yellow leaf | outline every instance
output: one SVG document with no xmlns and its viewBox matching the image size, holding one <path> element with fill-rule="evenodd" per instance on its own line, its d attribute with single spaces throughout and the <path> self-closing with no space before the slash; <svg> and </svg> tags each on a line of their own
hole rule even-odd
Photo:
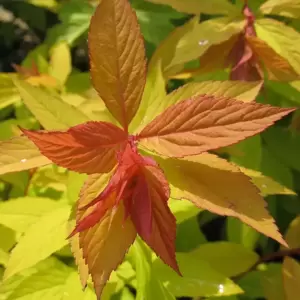
<svg viewBox="0 0 300 300">
<path fill-rule="evenodd" d="M 298 46 L 300 43 L 300 35 L 297 31 L 281 22 L 266 18 L 262 19 L 258 19 L 255 23 L 255 27 L 258 37 L 263 40 L 271 47 L 280 55 L 287 60 L 290 64 L 295 69 L 298 74 L 300 73 L 300 50 Z"/>
<path fill-rule="evenodd" d="M 287 257 L 284 259 L 283 268 L 283 280 L 285 295 L 286 296 L 285 300 L 294 300 L 298 298 L 300 294 L 300 266 L 298 262 L 291 258 Z"/>
<path fill-rule="evenodd" d="M 243 28 L 244 22 L 239 20 L 233 22 L 231 18 L 218 18 L 206 21 L 198 24 L 198 18 L 195 17 L 184 25 L 175 29 L 162 43 L 157 49 L 152 58 L 149 65 L 149 69 L 150 69 L 161 60 L 162 69 L 165 78 L 175 75 L 182 70 L 183 64 L 196 59 L 203 55 L 210 47 L 216 44 L 219 44 L 227 40 L 232 36 L 240 32 Z"/>
<path fill-rule="evenodd" d="M 50 51 L 50 62 L 49 71 L 50 75 L 57 79 L 60 83 L 62 85 L 64 85 L 66 81 L 72 70 L 72 66 L 70 49 L 67 43 L 63 42 L 61 42 L 53 47 Z"/>
<path fill-rule="evenodd" d="M 18 92 L 18 91 L 14 85 L 12 79 L 14 77 L 7 74 L 2 74 L 4 73 L 0 74 L 0 109 L 4 108 L 16 102 L 20 101 L 20 96 Z"/>
<path fill-rule="evenodd" d="M 238 218 L 258 231 L 276 240 L 285 246 L 286 244 L 278 230 L 271 215 L 267 212 L 265 200 L 260 196 L 259 191 L 239 169 L 239 168 L 214 155 L 206 153 L 201 155 L 188 157 L 184 159 L 168 159 L 156 158 L 158 162 L 163 169 L 171 186 L 171 198 L 186 199 L 192 201 L 195 205 L 199 207 L 220 215 L 232 216 Z"/>
<path fill-rule="evenodd" d="M 211 0 L 207 1 L 203 0 L 146 0 L 153 3 L 167 5 L 171 6 L 178 11 L 189 14 L 198 14 L 202 13 L 207 14 L 223 14 L 228 15 L 235 14 L 239 14 L 240 12 L 236 6 L 230 3 L 226 0 Z"/>
<path fill-rule="evenodd" d="M 0 142 L 0 174 L 2 174 L 20 171 L 43 166 L 52 163 L 49 159 L 42 155 L 40 153 L 37 147 L 25 136 L 16 137 L 9 140 Z"/>
<path fill-rule="evenodd" d="M 28 2 L 34 5 L 48 8 L 52 10 L 56 9 L 57 5 L 57 4 L 56 0 L 28 0 Z"/>
<path fill-rule="evenodd" d="M 142 38 L 136 16 L 127 0 L 102 0 L 95 13 L 92 18 L 89 33 L 89 48 L 92 80 L 95 88 L 113 116 L 127 129 L 139 106 L 142 96 L 146 79 L 146 62 L 143 38 Z"/>
<path fill-rule="evenodd" d="M 285 235 L 285 239 L 290 248 L 300 248 L 300 215 L 299 215 L 291 222 Z"/>
<path fill-rule="evenodd" d="M 58 87 L 58 83 L 56 79 L 46 74 L 42 74 L 38 76 L 32 76 L 25 79 L 25 81 L 29 83 L 34 86 L 43 86 L 47 87 L 56 88 Z"/>
<path fill-rule="evenodd" d="M 264 41 L 256 37 L 252 36 L 248 36 L 247 41 L 257 58 L 264 66 L 268 74 L 268 78 L 271 80 L 286 81 L 291 81 L 299 79 L 299 75 L 287 60 L 278 54 Z"/>
<path fill-rule="evenodd" d="M 270 0 L 263 3 L 264 4 L 260 7 L 260 11 L 264 14 L 274 15 L 278 15 L 293 18 L 299 18 L 300 16 L 300 1 L 298 0 Z"/>
<path fill-rule="evenodd" d="M 241 171 L 248 176 L 251 177 L 252 181 L 259 189 L 263 195 L 272 195 L 277 194 L 292 195 L 296 195 L 296 193 L 290 189 L 282 185 L 271 178 L 262 174 L 262 173 L 253 170 L 240 167 Z"/>
</svg>

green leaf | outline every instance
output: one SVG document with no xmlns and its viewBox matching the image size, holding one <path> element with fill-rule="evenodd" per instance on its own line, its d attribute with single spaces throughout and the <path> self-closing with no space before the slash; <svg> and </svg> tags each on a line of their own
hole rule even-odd
<svg viewBox="0 0 300 300">
<path fill-rule="evenodd" d="M 26 82 L 18 80 L 13 80 L 20 94 L 22 99 L 27 107 L 34 115 L 44 128 L 50 130 L 62 129 L 66 129 L 72 126 L 88 121 L 88 119 L 82 112 L 78 110 L 74 107 L 68 104 L 63 101 L 57 96 L 51 95 L 50 92 L 37 87 L 32 86 Z"/>
<path fill-rule="evenodd" d="M 79 193 L 84 183 L 87 178 L 87 176 L 86 174 L 82 174 L 71 171 L 69 171 L 67 185 L 67 196 L 70 204 L 72 204 L 76 202 L 79 198 Z"/>
<path fill-rule="evenodd" d="M 137 279 L 137 294 L 136 299 L 139 300 L 165 299 L 168 300 L 175 300 L 175 298 L 161 283 L 157 278 L 153 272 L 152 267 L 151 257 L 151 253 L 147 246 L 139 239 L 137 239 L 130 250 L 132 255 L 135 262 L 136 275 Z"/>
<path fill-rule="evenodd" d="M 2 265 L 6 266 L 9 256 L 9 252 L 12 248 L 16 242 L 16 239 L 15 232 L 6 226 L 0 225 L 0 237 L 1 235 L 0 244 L 0 265 Z"/>
<path fill-rule="evenodd" d="M 290 248 L 299 248 L 300 246 L 300 238 L 299 240 L 300 232 L 300 216 L 297 216 L 289 225 L 289 226 L 285 234 L 285 239 Z"/>
<path fill-rule="evenodd" d="M 51 163 L 51 161 L 42 155 L 40 153 L 38 149 L 27 137 L 23 136 L 19 137 L 16 137 L 9 140 L 0 142 L 0 174 L 2 174 L 21 171 L 46 165 Z"/>
<path fill-rule="evenodd" d="M 258 37 L 267 42 L 276 52 L 287 60 L 293 67 L 300 74 L 300 50 L 297 46 L 300 42 L 300 35 L 297 31 L 292 28 L 285 25 L 281 22 L 266 18 L 262 19 L 258 19 L 255 23 L 255 27 Z"/>
<path fill-rule="evenodd" d="M 70 206 L 64 206 L 53 211 L 41 217 L 38 221 L 28 228 L 28 229 L 24 234 L 17 245 L 11 253 L 11 255 L 5 271 L 4 278 L 7 279 L 16 274 L 34 265 L 40 261 L 48 257 L 53 253 L 65 246 L 68 242 L 66 238 L 68 237 L 67 228 L 67 223 L 70 213 Z"/>
<path fill-rule="evenodd" d="M 13 199 L 4 202 L 0 202 L 0 224 L 4 225 L 12 229 L 17 232 L 25 232 L 28 228 L 31 225 L 38 221 L 43 215 L 55 210 L 63 205 L 51 199 L 34 197 L 26 197 L 22 198 Z"/>
<path fill-rule="evenodd" d="M 173 214 L 175 215 L 176 219 L 176 223 L 179 224 L 195 216 L 201 212 L 201 210 L 192 203 L 190 201 L 182 199 L 182 200 L 175 199 L 171 199 L 167 202 Z"/>
<path fill-rule="evenodd" d="M 202 13 L 207 14 L 211 14 L 215 15 L 220 14 L 231 15 L 240 14 L 237 8 L 226 0 L 212 0 L 208 1 L 190 0 L 147 0 L 148 1 L 154 3 L 168 5 L 172 6 L 175 10 L 189 14 L 200 14 Z"/>
<path fill-rule="evenodd" d="M 54 9 L 57 7 L 57 3 L 56 0 L 26 0 L 30 3 L 37 6 L 45 7 L 50 9 Z"/>
<path fill-rule="evenodd" d="M 283 275 L 284 289 L 286 297 L 285 300 L 291 300 L 295 299 L 299 296 L 300 292 L 300 284 L 299 286 L 300 280 L 300 267 L 299 263 L 295 260 L 289 257 L 284 258 L 283 267 Z"/>
<path fill-rule="evenodd" d="M 226 232 L 227 230 L 227 237 L 230 242 L 239 243 L 245 247 L 246 248 L 250 249 L 254 249 L 259 238 L 259 233 L 251 227 L 243 223 L 239 220 L 234 218 L 229 217 L 228 216 L 226 226 L 227 224 Z"/>
<path fill-rule="evenodd" d="M 283 16 L 293 18 L 299 18 L 300 16 L 300 1 L 298 0 L 268 0 L 260 7 L 260 11 L 264 14 L 275 15 Z"/>
<path fill-rule="evenodd" d="M 0 109 L 4 108 L 20 100 L 20 97 L 18 91 L 15 87 L 10 76 L 6 74 L 0 74 Z"/>
<path fill-rule="evenodd" d="M 263 133 L 264 142 L 265 141 L 268 148 L 273 153 L 275 157 L 288 166 L 293 169 L 300 170 L 299 150 L 300 148 L 300 134 L 296 133 L 297 132 L 292 132 L 285 128 L 276 127 L 272 127 Z"/>
<path fill-rule="evenodd" d="M 179 267 L 182 273 L 183 277 L 181 277 L 164 264 L 163 264 L 159 258 L 154 261 L 153 266 L 156 278 L 164 283 L 167 289 L 177 297 L 186 296 L 193 297 L 197 297 L 201 296 L 205 297 L 222 295 L 224 296 L 238 294 L 243 292 L 237 285 L 225 276 L 212 268 L 207 261 L 196 255 L 191 255 L 191 253 L 177 253 L 177 260 L 179 264 Z"/>
<path fill-rule="evenodd" d="M 29 176 L 28 172 L 23 171 L 21 172 L 11 173 L 3 175 L 0 176 L 0 179 L 6 182 L 11 184 L 19 189 L 20 189 L 21 193 L 23 193 L 25 192 L 29 182 Z"/>
<path fill-rule="evenodd" d="M 237 282 L 244 291 L 248 298 L 255 299 L 260 298 L 265 299 L 264 295 L 264 291 L 262 283 L 262 271 L 255 270 L 247 273 L 242 276 L 242 278 L 237 281 Z"/>
<path fill-rule="evenodd" d="M 56 45 L 51 49 L 49 74 L 55 78 L 59 81 L 61 85 L 64 85 L 66 81 L 72 70 L 72 66 L 70 49 L 68 45 L 63 42 Z"/>
<path fill-rule="evenodd" d="M 161 61 L 162 68 L 164 77 L 167 78 L 178 73 L 182 68 L 185 63 L 196 59 L 206 52 L 209 47 L 215 44 L 218 44 L 228 39 L 233 35 L 241 31 L 243 27 L 243 22 L 241 21 L 232 22 L 232 19 L 228 18 L 218 18 L 209 20 L 198 24 L 198 18 L 194 18 L 182 26 L 177 28 L 162 42 L 153 55 L 149 64 L 149 70 L 150 70 Z"/>
</svg>

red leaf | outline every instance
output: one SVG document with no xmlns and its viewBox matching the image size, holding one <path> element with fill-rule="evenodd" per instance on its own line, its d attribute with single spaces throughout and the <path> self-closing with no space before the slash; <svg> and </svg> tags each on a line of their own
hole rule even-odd
<svg viewBox="0 0 300 300">
<path fill-rule="evenodd" d="M 279 108 L 252 102 L 246 103 L 229 98 L 201 95 L 181 102 L 170 107 L 148 124 L 137 137 L 141 145 L 150 150 L 170 157 L 181 157 L 199 154 L 203 152 L 231 145 L 251 136 L 259 133 L 284 116 L 295 110 L 294 108 Z"/>
<path fill-rule="evenodd" d="M 74 171 L 88 174 L 109 172 L 117 163 L 116 153 L 127 139 L 127 135 L 124 131 L 112 124 L 104 122 L 87 122 L 89 123 L 82 124 L 72 127 L 68 130 L 63 132 L 57 131 L 31 131 L 22 129 L 23 133 L 34 142 L 44 156 L 48 158 L 56 164 Z"/>
<path fill-rule="evenodd" d="M 91 73 L 93 84 L 98 93 L 111 113 L 123 126 L 127 130 L 129 124 L 136 112 L 139 106 L 144 88 L 146 79 L 146 63 L 144 45 L 136 15 L 127 0 L 102 0 L 95 13 L 92 18 L 89 33 L 89 48 L 91 68 Z"/>
<path fill-rule="evenodd" d="M 158 167 L 152 166 L 147 166 L 143 168 L 142 173 L 135 190 L 133 199 L 129 205 L 129 209 L 131 217 L 138 233 L 142 238 L 164 262 L 170 266 L 179 274 L 180 274 L 179 268 L 176 261 L 175 252 L 176 226 L 176 220 L 169 208 L 167 202 L 169 198 L 170 192 L 168 183 L 162 171 Z M 129 204 L 125 201 L 125 207 Z M 151 230 L 149 232 L 149 226 L 151 226 Z"/>
</svg>

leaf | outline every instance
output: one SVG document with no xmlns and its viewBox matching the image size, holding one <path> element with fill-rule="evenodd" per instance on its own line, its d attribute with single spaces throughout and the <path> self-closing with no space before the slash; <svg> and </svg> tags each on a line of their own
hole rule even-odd
<svg viewBox="0 0 300 300">
<path fill-rule="evenodd" d="M 290 189 L 282 185 L 271 178 L 264 175 L 260 172 L 240 167 L 241 171 L 248 176 L 251 177 L 252 181 L 258 188 L 264 196 L 269 195 L 279 194 L 286 195 L 295 195 L 296 193 Z"/>
<path fill-rule="evenodd" d="M 11 76 L 10 76 L 6 74 L 0 74 L 0 109 L 4 108 L 20 100 L 20 97 L 17 90 L 13 84 Z"/>
<path fill-rule="evenodd" d="M 299 248 L 300 246 L 299 233 L 300 235 L 300 216 L 297 216 L 289 225 L 289 226 L 285 234 L 285 239 L 290 248 Z"/>
<path fill-rule="evenodd" d="M 53 96 L 48 92 L 40 88 L 34 87 L 24 81 L 14 80 L 14 83 L 19 91 L 22 99 L 25 104 L 45 129 L 51 129 L 55 130 L 60 129 L 65 129 L 72 126 L 88 121 L 88 118 L 82 113 L 75 108 L 61 100 L 59 97 Z"/>
<path fill-rule="evenodd" d="M 248 36 L 247 41 L 257 58 L 261 62 L 262 62 L 268 74 L 268 78 L 271 80 L 284 81 L 291 81 L 299 79 L 299 74 L 295 70 L 291 64 L 286 59 L 281 56 L 266 43 L 262 40 L 256 37 L 252 36 Z"/>
<path fill-rule="evenodd" d="M 252 251 L 247 249 L 241 245 L 236 243 L 224 242 L 215 242 L 213 243 L 207 243 L 202 245 L 195 250 L 189 252 L 189 255 L 195 259 L 199 259 L 209 263 L 210 266 L 215 270 L 228 277 L 233 277 L 243 273 L 247 271 L 258 261 L 259 257 L 256 253 Z"/>
<path fill-rule="evenodd" d="M 295 260 L 289 257 L 284 258 L 283 267 L 283 275 L 284 289 L 286 297 L 285 299 L 288 300 L 292 300 L 299 296 L 300 290 L 299 284 L 300 282 L 300 267 L 299 263 Z"/>
<path fill-rule="evenodd" d="M 237 167 L 214 155 L 206 153 L 198 156 L 194 156 L 183 159 L 169 159 L 155 158 L 165 173 L 171 187 L 171 197 L 178 199 L 187 199 L 199 207 L 220 215 L 232 216 L 237 218 L 249 225 L 258 231 L 276 240 L 282 244 L 286 245 L 277 228 L 272 217 L 271 217 L 266 209 L 266 204 L 264 200 L 260 195 L 258 190 L 251 182 L 248 177 L 241 172 Z"/>
<path fill-rule="evenodd" d="M 63 42 L 56 45 L 51 49 L 50 62 L 50 67 L 49 74 L 55 78 L 59 81 L 61 85 L 64 85 L 66 81 L 72 70 L 72 66 L 70 49 L 67 44 Z"/>
<path fill-rule="evenodd" d="M 127 129 L 139 106 L 142 96 L 145 83 L 146 71 L 146 64 L 144 46 L 136 16 L 127 0 L 102 0 L 95 13 L 92 18 L 89 33 L 89 46 L 92 82 L 95 88 L 113 116 Z"/>
<path fill-rule="evenodd" d="M 127 136 L 125 132 L 111 123 L 101 122 L 94 122 L 90 121 L 70 128 L 66 131 L 30 131 L 23 129 L 23 133 L 27 135 L 36 145 L 40 149 L 41 153 L 57 164 L 63 167 L 77 172 L 90 174 L 97 173 L 105 173 L 110 171 L 117 163 L 116 153 L 126 140 Z"/>
<path fill-rule="evenodd" d="M 225 41 L 242 30 L 243 28 L 243 22 L 239 21 L 234 22 L 229 18 L 217 18 L 203 22 L 199 24 L 197 16 L 182 26 L 177 28 L 162 42 L 153 55 L 149 64 L 149 70 L 150 70 L 161 61 L 161 65 L 164 77 L 167 78 L 178 73 L 183 68 L 183 64 L 201 57 L 207 50 L 211 46 Z"/>
<path fill-rule="evenodd" d="M 54 0 L 26 0 L 30 3 L 37 6 L 45 7 L 47 8 L 52 9 L 54 10 L 57 6 L 57 2 Z"/>
<path fill-rule="evenodd" d="M 0 266 L 4 266 L 5 267 L 8 261 L 9 257 L 9 252 L 13 247 L 16 243 L 16 236 L 14 231 L 7 227 L 2 225 L 0 225 L 0 234 L 1 238 L 0 243 Z"/>
<path fill-rule="evenodd" d="M 173 6 L 171 7 L 181 12 L 189 14 L 202 14 L 200 13 L 217 15 L 220 14 L 230 15 L 232 14 L 234 15 L 239 13 L 238 9 L 233 5 L 226 0 L 210 0 L 209 2 L 196 0 L 184 0 L 186 1 L 178 0 L 146 0 L 153 3 Z"/>
<path fill-rule="evenodd" d="M 285 25 L 281 22 L 266 18 L 258 19 L 255 23 L 255 27 L 258 37 L 263 40 L 271 47 L 280 55 L 285 58 L 296 71 L 299 75 L 300 71 L 300 53 L 299 49 L 296 45 L 300 42 L 300 34 L 292 28 Z"/>
<path fill-rule="evenodd" d="M 264 14 L 273 15 L 278 15 L 287 17 L 292 18 L 299 18 L 300 16 L 300 4 L 299 0 L 268 0 L 260 7 L 260 11 Z"/>
<path fill-rule="evenodd" d="M 71 204 L 76 203 L 79 197 L 79 194 L 80 190 L 87 178 L 88 177 L 84 174 L 77 173 L 72 171 L 69 171 L 68 176 L 67 189 L 67 193 L 68 199 Z"/>
<path fill-rule="evenodd" d="M 166 91 L 165 86 L 166 84 L 162 74 L 161 66 L 157 64 L 157 67 L 152 68 L 147 75 L 147 79 L 141 103 L 137 112 L 130 126 L 131 131 L 139 131 L 138 129 L 145 124 L 151 121 L 154 117 L 156 113 L 156 110 L 161 103 L 165 103 Z"/>
<path fill-rule="evenodd" d="M 156 277 L 153 271 L 152 266 L 151 253 L 145 244 L 138 239 L 132 246 L 130 254 L 132 254 L 135 264 L 137 283 L 137 288 L 136 286 L 137 294 L 136 299 L 139 300 L 164 299 L 171 300 L 175 300 L 174 296 L 172 296 L 160 281 Z"/>
<path fill-rule="evenodd" d="M 88 266 L 88 268 L 93 280 L 96 293 L 99 300 L 103 289 L 110 276 L 111 272 L 116 269 L 123 259 L 125 254 L 130 246 L 136 238 L 136 231 L 130 219 L 124 220 L 124 207 L 120 205 L 117 207 L 108 209 L 102 219 L 93 227 L 83 232 L 79 233 L 79 242 L 83 252 L 83 256 Z M 107 259 L 103 259 L 104 256 Z"/>
<path fill-rule="evenodd" d="M 176 223 L 179 224 L 197 215 L 200 211 L 195 205 L 190 202 L 186 200 L 169 199 L 168 204 L 172 212 L 176 219 Z"/>
<path fill-rule="evenodd" d="M 242 290 L 229 279 L 225 276 L 213 269 L 208 263 L 197 256 L 192 255 L 189 253 L 178 253 L 177 258 L 180 270 L 182 270 L 183 277 L 181 277 L 157 259 L 153 262 L 153 266 L 156 278 L 163 282 L 167 289 L 168 290 L 177 297 L 189 296 L 190 297 L 197 297 L 201 296 L 205 297 L 221 295 L 224 296 L 238 294 L 242 293 Z"/>
<path fill-rule="evenodd" d="M 16 274 L 34 265 L 40 261 L 48 257 L 53 253 L 60 249 L 67 244 L 67 229 L 66 231 L 67 222 L 70 212 L 70 206 L 64 206 L 53 211 L 45 215 L 38 221 L 28 228 L 12 252 L 5 271 L 4 278 L 6 280 Z"/>
<path fill-rule="evenodd" d="M 13 199 L 4 202 L 0 202 L 0 223 L 12 229 L 17 232 L 21 233 L 26 232 L 29 226 L 35 223 L 44 215 L 58 209 L 61 205 L 60 203 L 48 198 L 32 197 L 27 196 L 22 198 Z"/>
<path fill-rule="evenodd" d="M 259 133 L 284 116 L 296 109 L 291 109 L 279 108 L 252 102 L 250 103 L 245 103 L 228 98 L 211 96 L 196 96 L 184 101 L 182 101 L 168 108 L 145 127 L 138 136 L 141 145 L 147 149 L 163 155 L 174 157 L 183 157 L 189 155 L 193 155 L 233 144 L 246 138 Z"/>
<path fill-rule="evenodd" d="M 0 141 L 0 174 L 2 174 L 21 171 L 46 165 L 52 163 L 49 159 L 41 155 L 37 147 L 25 136 L 16 137 L 6 141 Z"/>
<path fill-rule="evenodd" d="M 143 173 L 144 182 L 142 186 L 136 191 L 135 200 L 130 208 L 130 215 L 139 235 L 165 263 L 173 268 L 176 272 L 180 273 L 177 264 L 175 254 L 176 224 L 176 220 L 169 208 L 167 201 L 168 201 L 170 192 L 168 183 L 160 168 L 152 166 L 146 166 Z M 149 209 L 150 209 L 151 226 L 150 235 L 149 232 L 147 219 Z M 137 200 L 139 199 L 143 199 L 143 203 Z"/>
</svg>

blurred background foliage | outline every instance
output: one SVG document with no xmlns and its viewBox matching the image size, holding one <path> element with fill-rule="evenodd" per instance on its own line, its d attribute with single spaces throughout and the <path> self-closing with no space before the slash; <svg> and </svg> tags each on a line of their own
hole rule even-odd
<svg viewBox="0 0 300 300">
<path fill-rule="evenodd" d="M 91 287 L 82 292 L 72 255 L 67 242 L 65 225 L 70 211 L 69 205 L 75 202 L 85 176 L 67 171 L 54 165 L 11 173 L 20 169 L 13 161 L 8 165 L 4 158 L 9 154 L 22 161 L 22 157 L 18 153 L 11 155 L 18 148 L 26 150 L 27 146 L 11 145 L 5 140 L 20 135 L 19 126 L 31 129 L 61 129 L 90 119 L 99 120 L 112 120 L 90 85 L 87 36 L 90 19 L 98 0 L 0 0 L 0 138 L 1 142 L 0 155 L 0 276 L 0 300 L 19 300 L 96 299 Z M 220 155 L 245 168 L 251 169 L 253 179 L 260 188 L 279 227 L 290 245 L 290 249 L 284 248 L 234 218 L 217 216 L 207 211 L 200 211 L 187 203 L 170 202 L 177 219 L 178 231 L 176 243 L 179 264 L 185 274 L 185 278 L 180 278 L 151 254 L 143 244 L 137 243 L 131 249 L 126 260 L 114 274 L 105 290 L 103 299 L 201 299 L 248 300 L 252 299 L 281 300 L 297 300 L 300 296 L 300 230 L 300 119 L 297 111 L 293 116 L 286 118 L 264 133 L 221 151 Z M 220 45 L 241 31 L 241 23 L 244 19 L 242 12 L 244 1 L 194 0 L 208 5 L 181 5 L 185 1 L 131 0 L 141 26 L 149 62 L 149 73 L 160 57 L 161 69 L 157 77 L 162 76 L 167 83 L 167 90 L 171 91 L 188 82 L 201 82 L 205 80 L 229 80 L 230 68 L 216 64 L 216 60 L 223 55 L 220 48 L 214 57 L 212 52 L 202 66 L 200 57 L 207 54 L 213 45 Z M 257 18 L 257 34 L 288 62 L 293 69 L 277 77 L 276 82 L 266 75 L 264 86 L 257 98 L 258 102 L 281 106 L 300 106 L 300 83 L 297 79 L 300 69 L 300 1 L 280 1 L 286 5 L 272 10 L 272 5 L 263 7 L 265 0 L 252 0 L 247 3 Z M 11 79 L 20 76 L 31 86 L 41 86 L 41 90 L 31 90 L 29 85 L 16 86 Z M 259 92 L 260 84 L 254 83 L 245 90 Z M 294 80 L 284 80 L 287 75 L 296 74 Z M 38 158 L 32 155 L 32 167 Z M 205 62 L 215 62 L 205 69 Z M 282 25 L 274 26 L 276 20 Z"/>
</svg>

